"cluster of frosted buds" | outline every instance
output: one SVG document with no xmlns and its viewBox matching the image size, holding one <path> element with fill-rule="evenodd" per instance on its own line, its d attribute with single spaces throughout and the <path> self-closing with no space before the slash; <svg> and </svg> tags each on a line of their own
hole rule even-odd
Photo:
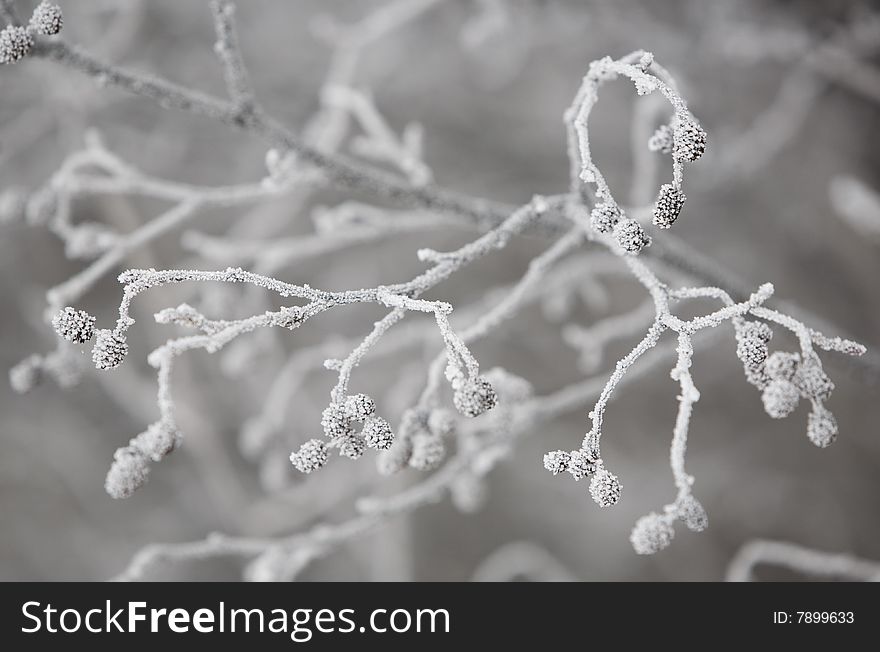
<svg viewBox="0 0 880 652">
<path fill-rule="evenodd" d="M 27 27 L 9 25 L 0 32 L 0 63 L 5 64 L 14 63 L 27 56 L 34 44 L 34 35 L 54 35 L 60 32 L 63 22 L 61 9 L 56 5 L 44 1 L 39 4 L 33 12 Z"/>
<path fill-rule="evenodd" d="M 113 369 L 122 364 L 128 352 L 128 347 L 125 335 L 123 333 L 107 329 L 101 329 L 97 331 L 95 344 L 92 351 L 92 360 L 97 370 L 108 370 Z"/>
<path fill-rule="evenodd" d="M 614 202 L 607 201 L 597 204 L 592 210 L 590 216 L 590 224 L 593 229 L 600 233 L 610 233 L 621 219 L 622 214 L 618 206 Z"/>
<path fill-rule="evenodd" d="M 454 386 L 453 402 L 458 411 L 466 417 L 476 417 L 494 408 L 498 399 L 496 391 L 489 380 L 482 375 L 464 379 L 457 379 Z"/>
<path fill-rule="evenodd" d="M 78 344 L 83 344 L 90 341 L 94 335 L 95 317 L 84 311 L 75 309 L 71 307 L 65 307 L 56 314 L 52 320 L 52 325 L 57 334 L 65 340 Z"/>
<path fill-rule="evenodd" d="M 662 229 L 666 229 L 671 227 L 678 217 L 686 200 L 686 197 L 679 187 L 671 184 L 663 184 L 660 189 L 659 195 L 653 210 L 653 224 Z"/>
<path fill-rule="evenodd" d="M 545 469 L 556 475 L 567 471 L 576 481 L 592 476 L 589 490 L 594 501 L 602 507 L 612 506 L 619 501 L 622 487 L 617 477 L 605 469 L 601 460 L 596 454 L 584 449 L 579 449 L 568 452 L 558 450 L 549 452 L 544 455 L 543 462 Z"/>
<path fill-rule="evenodd" d="M 636 554 L 649 555 L 657 553 L 670 545 L 675 536 L 674 521 L 678 520 L 684 523 L 687 528 L 695 532 L 701 532 L 708 527 L 708 517 L 704 508 L 690 493 L 681 493 L 675 503 L 666 506 L 663 514 L 652 512 L 636 521 L 630 536 L 630 541 Z"/>
<path fill-rule="evenodd" d="M 637 220 L 629 218 L 624 218 L 618 222 L 613 231 L 615 239 L 623 251 L 629 254 L 635 255 L 651 243 L 651 240 Z"/>
<path fill-rule="evenodd" d="M 399 472 L 408 466 L 417 470 L 426 471 L 436 468 L 446 456 L 446 447 L 444 439 L 453 435 L 456 428 L 456 419 L 451 411 L 441 408 L 436 408 L 429 411 L 418 408 L 410 408 L 402 414 L 400 426 L 400 435 L 394 439 L 393 445 L 384 450 L 378 461 L 378 470 L 383 475 L 389 475 Z"/>
<path fill-rule="evenodd" d="M 290 460 L 300 472 L 309 473 L 325 465 L 329 458 L 329 449 L 336 448 L 341 456 L 354 460 L 359 459 L 368 447 L 380 450 L 387 450 L 395 440 L 391 425 L 384 419 L 375 414 L 376 406 L 372 398 L 365 394 L 356 394 L 347 397 L 344 402 L 333 402 L 322 412 L 321 424 L 327 441 L 312 439 L 304 443 L 299 450 L 290 455 Z M 354 426 L 355 421 L 364 423 L 361 429 L 358 433 Z"/>
<path fill-rule="evenodd" d="M 298 471 L 307 474 L 324 466 L 327 462 L 329 458 L 328 450 L 326 444 L 320 439 L 313 438 L 303 443 L 299 449 L 290 455 L 290 461 Z"/>
<path fill-rule="evenodd" d="M 834 388 L 834 383 L 825 372 L 816 356 L 812 355 L 804 359 L 796 352 L 776 351 L 769 355 L 767 344 L 773 334 L 768 325 L 760 322 L 745 322 L 737 327 L 737 355 L 743 364 L 747 380 L 761 390 L 761 398 L 765 410 L 770 417 L 777 419 L 785 418 L 793 413 L 802 399 L 810 401 L 813 408 L 808 418 L 807 429 L 808 438 L 816 445 L 823 448 L 834 442 L 838 433 L 837 421 L 832 413 L 824 407 L 824 402 L 829 399 Z"/>
</svg>

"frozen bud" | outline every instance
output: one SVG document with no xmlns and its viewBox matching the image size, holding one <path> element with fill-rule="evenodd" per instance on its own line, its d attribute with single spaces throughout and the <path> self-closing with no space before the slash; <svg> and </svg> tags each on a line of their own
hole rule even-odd
<svg viewBox="0 0 880 652">
<path fill-rule="evenodd" d="M 43 379 L 43 373 L 42 358 L 38 355 L 34 354 L 23 360 L 10 369 L 9 374 L 9 380 L 12 388 L 16 393 L 23 394 L 28 392 L 35 388 Z"/>
<path fill-rule="evenodd" d="M 96 342 L 92 351 L 92 359 L 97 370 L 109 370 L 118 367 L 124 360 L 128 352 L 128 346 L 124 334 L 117 333 L 108 329 L 101 329 L 97 331 Z"/>
<path fill-rule="evenodd" d="M 376 416 L 370 416 L 365 422 L 361 433 L 365 440 L 368 447 L 383 450 L 390 448 L 394 440 L 394 435 L 391 426 L 388 421 L 383 418 Z"/>
<path fill-rule="evenodd" d="M 429 432 L 438 437 L 446 437 L 450 436 L 455 432 L 456 426 L 456 419 L 453 412 L 446 409 L 438 408 L 433 410 L 428 414 L 427 425 Z"/>
<path fill-rule="evenodd" d="M 602 467 L 596 472 L 591 481 L 589 490 L 592 498 L 599 506 L 604 507 L 614 506 L 619 500 L 622 488 L 621 484 L 617 476 L 611 473 Z"/>
<path fill-rule="evenodd" d="M 420 434 L 413 437 L 412 444 L 412 453 L 409 461 L 409 465 L 417 470 L 426 471 L 436 468 L 443 460 L 446 454 L 445 446 L 441 438 L 425 434 Z"/>
<path fill-rule="evenodd" d="M 147 458 L 136 448 L 129 446 L 118 449 L 115 453 L 113 462 L 105 480 L 105 490 L 113 499 L 122 499 L 130 497 L 135 491 L 147 482 L 150 470 Z"/>
<path fill-rule="evenodd" d="M 603 202 L 595 206 L 592 210 L 590 216 L 590 224 L 593 229 L 600 233 L 610 233 L 621 219 L 622 215 L 620 210 L 613 202 Z"/>
<path fill-rule="evenodd" d="M 21 190 L 15 188 L 4 190 L 0 195 L 0 224 L 12 224 L 19 223 L 24 221 L 27 202 L 26 194 Z"/>
<path fill-rule="evenodd" d="M 834 384 L 818 363 L 813 361 L 806 361 L 799 366 L 794 376 L 792 381 L 799 391 L 806 397 L 822 401 L 828 400 L 835 386 Z"/>
<path fill-rule="evenodd" d="M 157 422 L 150 425 L 147 430 L 135 437 L 130 444 L 148 458 L 156 462 L 160 461 L 179 446 L 181 435 L 176 429 L 161 422 Z"/>
<path fill-rule="evenodd" d="M 570 453 L 569 463 L 567 470 L 577 482 L 578 481 L 590 475 L 596 473 L 598 460 L 589 453 L 583 450 L 575 450 Z"/>
<path fill-rule="evenodd" d="M 33 35 L 31 31 L 23 27 L 9 25 L 0 32 L 0 63 L 5 64 L 15 63 L 25 57 L 30 51 L 34 43 Z"/>
<path fill-rule="evenodd" d="M 34 32 L 44 35 L 56 35 L 61 31 L 63 24 L 63 20 L 61 8 L 57 5 L 43 1 L 34 10 L 28 25 Z"/>
<path fill-rule="evenodd" d="M 497 402 L 497 395 L 490 381 L 482 376 L 466 379 L 455 391 L 453 401 L 455 406 L 462 415 L 469 417 L 476 417 L 494 408 Z"/>
<path fill-rule="evenodd" d="M 637 254 L 644 248 L 650 245 L 651 240 L 647 235 L 642 227 L 636 220 L 628 218 L 623 218 L 614 228 L 614 236 L 617 242 L 622 249 L 629 254 Z"/>
<path fill-rule="evenodd" d="M 412 442 L 410 438 L 406 437 L 397 437 L 389 449 L 381 452 L 377 460 L 377 469 L 380 474 L 384 476 L 390 476 L 402 470 L 408 465 L 412 452 Z"/>
<path fill-rule="evenodd" d="M 672 224 L 676 221 L 687 198 L 680 189 L 670 184 L 662 184 L 656 203 L 653 210 L 653 224 L 662 229 L 670 228 Z"/>
<path fill-rule="evenodd" d="M 674 529 L 668 519 L 653 512 L 638 519 L 630 535 L 630 541 L 636 553 L 642 555 L 649 555 L 654 554 L 668 547 L 674 538 Z"/>
<path fill-rule="evenodd" d="M 364 421 L 375 413 L 375 404 L 372 398 L 365 394 L 360 393 L 355 395 L 350 396 L 346 399 L 345 406 L 345 413 L 348 419 L 355 421 Z"/>
<path fill-rule="evenodd" d="M 554 476 L 559 474 L 568 470 L 571 457 L 569 453 L 561 450 L 557 450 L 546 453 L 543 458 L 543 464 L 545 469 L 551 472 Z"/>
<path fill-rule="evenodd" d="M 669 125 L 660 125 L 648 141 L 648 147 L 650 151 L 659 152 L 666 154 L 670 154 L 673 152 L 674 142 L 673 132 Z"/>
<path fill-rule="evenodd" d="M 303 443 L 299 449 L 290 455 L 290 460 L 296 469 L 302 473 L 308 474 L 324 466 L 328 460 L 328 451 L 325 443 L 319 439 L 314 438 Z"/>
<path fill-rule="evenodd" d="M 763 391 L 762 396 L 763 405 L 767 414 L 771 417 L 777 419 L 784 418 L 791 414 L 796 408 L 800 399 L 800 395 L 794 384 L 789 381 L 779 379 L 770 381 Z"/>
<path fill-rule="evenodd" d="M 366 441 L 361 435 L 353 434 L 341 439 L 338 444 L 339 455 L 355 460 L 359 459 L 364 454 L 366 447 Z"/>
<path fill-rule="evenodd" d="M 675 121 L 674 132 L 674 156 L 685 161 L 693 162 L 697 160 L 705 153 L 707 142 L 707 134 L 693 116 L 683 116 Z"/>
<path fill-rule="evenodd" d="M 83 344 L 91 340 L 94 334 L 95 317 L 84 311 L 75 309 L 69 306 L 60 310 L 52 319 L 52 325 L 57 334 L 64 339 L 71 342 L 79 344 Z"/>
<path fill-rule="evenodd" d="M 737 346 L 736 354 L 747 371 L 755 372 L 762 368 L 769 354 L 767 343 L 772 336 L 772 330 L 762 322 L 746 322 L 736 333 Z"/>
<path fill-rule="evenodd" d="M 695 532 L 700 532 L 704 530 L 708 527 L 708 515 L 701 503 L 691 495 L 686 495 L 676 501 L 675 505 L 677 518 L 683 522 L 687 528 Z"/>
<path fill-rule="evenodd" d="M 832 444 L 836 440 L 838 432 L 838 428 L 836 420 L 833 414 L 821 405 L 814 405 L 813 409 L 808 417 L 807 431 L 807 435 L 811 442 L 820 448 L 824 448 Z"/>
<path fill-rule="evenodd" d="M 321 425 L 326 436 L 330 441 L 340 438 L 348 436 L 352 431 L 350 420 L 347 416 L 345 406 L 338 403 L 331 403 L 322 413 Z"/>
<path fill-rule="evenodd" d="M 765 367 L 767 375 L 772 379 L 792 380 L 800 363 L 800 354 L 781 351 L 776 351 L 767 358 Z"/>
</svg>

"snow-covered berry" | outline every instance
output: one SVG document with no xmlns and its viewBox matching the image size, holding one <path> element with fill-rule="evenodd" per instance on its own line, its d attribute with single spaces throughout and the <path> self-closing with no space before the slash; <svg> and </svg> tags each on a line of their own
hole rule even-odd
<svg viewBox="0 0 880 652">
<path fill-rule="evenodd" d="M 92 359 L 97 369 L 102 370 L 109 370 L 118 367 L 124 360 L 128 352 L 128 347 L 125 335 L 108 329 L 101 329 L 97 331 L 95 344 L 92 351 Z"/>
<path fill-rule="evenodd" d="M 768 415 L 773 418 L 778 419 L 784 418 L 791 414 L 796 408 L 800 399 L 800 395 L 798 390 L 792 382 L 780 379 L 770 381 L 764 389 L 762 395 L 762 399 L 765 410 Z"/>
<path fill-rule="evenodd" d="M 83 344 L 91 340 L 94 335 L 94 326 L 97 319 L 88 313 L 68 306 L 60 310 L 52 319 L 52 325 L 57 334 L 64 339 L 71 342 L 79 344 Z"/>
<path fill-rule="evenodd" d="M 622 486 L 617 476 L 611 473 L 604 468 L 600 468 L 595 474 L 592 479 L 589 488 L 592 499 L 601 507 L 607 507 L 615 505 L 619 501 L 622 489 Z"/>
<path fill-rule="evenodd" d="M 386 451 L 393 444 L 394 438 L 393 430 L 386 419 L 376 416 L 371 416 L 366 419 L 361 433 L 365 440 L 368 447 Z"/>
<path fill-rule="evenodd" d="M 34 10 L 29 22 L 29 26 L 34 32 L 44 35 L 56 35 L 61 31 L 63 24 L 63 18 L 61 9 L 59 6 L 49 2 L 42 1 Z"/>
<path fill-rule="evenodd" d="M 744 368 L 748 372 L 756 372 L 761 370 L 769 354 L 767 344 L 772 336 L 772 331 L 768 325 L 762 322 L 746 322 L 743 326 L 737 329 L 736 334 L 737 345 L 736 354 L 742 363 Z"/>
<path fill-rule="evenodd" d="M 290 460 L 296 469 L 302 473 L 308 474 L 324 466 L 328 460 L 328 452 L 326 444 L 320 439 L 313 438 L 303 443 L 299 449 L 290 455 Z"/>
<path fill-rule="evenodd" d="M 680 189 L 671 184 L 663 184 L 660 189 L 656 203 L 653 210 L 653 224 L 662 229 L 666 229 L 671 227 L 678 217 L 686 200 L 686 196 Z"/>
<path fill-rule="evenodd" d="M 675 504 L 677 518 L 683 522 L 687 528 L 695 532 L 701 532 L 708 527 L 708 516 L 706 510 L 698 500 L 689 494 L 678 499 Z"/>
<path fill-rule="evenodd" d="M 549 471 L 555 476 L 568 470 L 571 457 L 568 452 L 561 450 L 547 452 L 543 458 L 543 464 L 545 469 Z"/>
<path fill-rule="evenodd" d="M 593 455 L 583 450 L 575 450 L 570 453 L 570 458 L 567 470 L 577 482 L 580 480 L 595 473 L 597 469 L 598 461 Z"/>
<path fill-rule="evenodd" d="M 603 202 L 595 206 L 592 210 L 590 216 L 590 224 L 593 229 L 600 233 L 610 233 L 621 219 L 622 215 L 620 209 L 613 202 Z"/>
<path fill-rule="evenodd" d="M 147 482 L 150 470 L 148 460 L 142 452 L 130 445 L 117 450 L 114 455 L 114 460 L 105 479 L 105 490 L 113 499 L 122 499 L 130 497 L 135 491 Z"/>
<path fill-rule="evenodd" d="M 0 64 L 8 64 L 17 62 L 26 56 L 30 51 L 34 43 L 33 33 L 25 27 L 9 25 L 0 32 Z"/>
<path fill-rule="evenodd" d="M 815 405 L 808 416 L 807 431 L 807 435 L 811 442 L 820 448 L 824 448 L 831 445 L 836 440 L 838 432 L 838 427 L 836 419 L 832 413 L 821 405 Z"/>
<path fill-rule="evenodd" d="M 636 553 L 642 555 L 654 554 L 668 547 L 674 538 L 674 529 L 668 518 L 653 512 L 638 519 L 630 535 L 630 541 Z"/>
<path fill-rule="evenodd" d="M 345 413 L 348 419 L 355 421 L 363 421 L 367 418 L 375 413 L 376 406 L 372 398 L 365 394 L 360 393 L 347 397 L 345 404 Z"/>
<path fill-rule="evenodd" d="M 650 244 L 651 240 L 637 220 L 629 218 L 623 218 L 614 228 L 614 236 L 618 244 L 626 253 L 633 254 L 637 254 L 644 248 Z"/>
<path fill-rule="evenodd" d="M 453 403 L 460 413 L 468 417 L 476 417 L 494 408 L 497 402 L 497 395 L 494 388 L 489 380 L 482 376 L 465 379 L 454 392 Z"/>
<path fill-rule="evenodd" d="M 412 452 L 409 462 L 410 467 L 418 470 L 425 471 L 431 470 L 435 468 L 442 462 L 446 455 L 446 449 L 442 439 L 431 435 L 423 434 L 418 434 L 412 438 Z"/>
</svg>

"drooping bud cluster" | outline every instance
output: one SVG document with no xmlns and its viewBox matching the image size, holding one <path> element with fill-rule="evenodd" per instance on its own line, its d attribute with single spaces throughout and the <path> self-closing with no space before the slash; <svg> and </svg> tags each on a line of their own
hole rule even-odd
<svg viewBox="0 0 880 652">
<path fill-rule="evenodd" d="M 615 226 L 613 232 L 618 244 L 624 252 L 634 255 L 639 253 L 643 249 L 650 244 L 651 240 L 637 220 L 629 218 L 624 218 Z"/>
<path fill-rule="evenodd" d="M 678 519 L 683 522 L 688 529 L 695 532 L 703 532 L 708 526 L 708 516 L 706 510 L 700 502 L 690 494 L 686 494 L 678 499 L 675 504 L 675 512 Z"/>
<path fill-rule="evenodd" d="M 56 5 L 43 1 L 36 7 L 26 27 L 9 25 L 0 32 L 0 64 L 13 64 L 28 55 L 34 44 L 34 35 L 54 35 L 60 32 L 63 22 L 61 9 Z"/>
<path fill-rule="evenodd" d="M 767 384 L 762 393 L 762 400 L 766 413 L 772 418 L 776 419 L 785 418 L 795 410 L 800 400 L 800 396 L 798 391 L 794 384 L 789 381 L 780 379 L 773 379 Z"/>
<path fill-rule="evenodd" d="M 838 427 L 836 419 L 833 414 L 822 405 L 816 403 L 808 417 L 807 431 L 807 435 L 811 442 L 818 447 L 824 448 L 832 444 L 836 440 L 838 432 Z"/>
<path fill-rule="evenodd" d="M 333 402 L 322 411 L 321 425 L 326 439 L 314 438 L 304 443 L 299 450 L 290 455 L 290 460 L 300 472 L 309 473 L 325 465 L 329 459 L 329 450 L 336 448 L 340 456 L 355 460 L 363 456 L 367 448 L 371 448 L 384 451 L 390 448 L 395 439 L 391 425 L 383 418 L 376 415 L 376 406 L 374 400 L 366 394 L 357 394 L 346 397 L 342 402 Z M 357 422 L 364 423 L 359 431 L 354 427 Z"/>
<path fill-rule="evenodd" d="M 64 339 L 71 342 L 79 344 L 83 344 L 90 341 L 94 335 L 95 317 L 84 311 L 75 309 L 71 307 L 65 307 L 56 314 L 52 320 L 52 325 L 57 334 Z"/>
<path fill-rule="evenodd" d="M 129 497 L 148 481 L 150 469 L 148 459 L 141 451 L 131 445 L 117 450 L 114 455 L 114 459 L 105 479 L 105 490 L 113 499 L 124 499 Z"/>
<path fill-rule="evenodd" d="M 758 387 L 762 388 L 767 384 L 767 380 L 764 364 L 769 354 L 768 344 L 773 334 L 769 326 L 762 322 L 747 321 L 737 327 L 735 336 L 737 343 L 736 354 L 742 363 L 747 380 Z"/>
</svg>

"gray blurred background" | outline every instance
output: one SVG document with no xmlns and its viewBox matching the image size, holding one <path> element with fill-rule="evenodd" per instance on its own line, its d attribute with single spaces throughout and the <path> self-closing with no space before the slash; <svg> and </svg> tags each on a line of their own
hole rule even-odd
<svg viewBox="0 0 880 652">
<path fill-rule="evenodd" d="M 689 200 L 674 234 L 754 286 L 771 280 L 778 295 L 823 318 L 873 349 L 880 344 L 880 243 L 842 221 L 828 194 L 833 179 L 843 175 L 880 189 L 878 88 L 838 80 L 832 66 L 804 64 L 805 55 L 853 25 L 876 21 L 865 2 L 615 2 L 504 0 L 506 20 L 478 43 L 469 43 L 462 31 L 480 10 L 480 2 L 447 0 L 368 50 L 359 62 L 355 85 L 370 92 L 395 131 L 416 120 L 425 127 L 425 158 L 442 186 L 512 204 L 567 190 L 568 172 L 562 116 L 592 59 L 648 49 L 670 70 L 709 134 L 710 153 L 691 167 L 685 185 Z M 311 580 L 465 580 L 488 554 L 513 541 L 534 542 L 582 580 L 718 580 L 738 547 L 753 538 L 774 538 L 880 561 L 880 405 L 876 391 L 835 364 L 826 364 L 838 387 L 829 403 L 842 431 L 834 447 L 818 450 L 805 438 L 806 408 L 779 422 L 764 415 L 758 392 L 744 381 L 730 326 L 695 358 L 694 377 L 702 393 L 692 422 L 688 464 L 711 524 L 703 534 L 680 530 L 672 547 L 648 559 L 634 554 L 627 541 L 634 520 L 675 497 L 667 458 L 678 390 L 668 373 L 673 360 L 623 390 L 607 414 L 603 453 L 626 487 L 618 507 L 601 511 L 590 500 L 585 484 L 553 477 L 540 466 L 544 451 L 575 447 L 585 432 L 587 408 L 539 427 L 489 477 L 487 504 L 474 514 L 461 514 L 447 500 L 401 518 L 318 561 L 302 575 Z M 136 307 L 126 377 L 147 391 L 116 402 L 93 371 L 67 391 L 50 382 L 23 396 L 0 383 L 0 580 L 105 579 L 118 572 L 147 543 L 197 540 L 213 533 L 280 535 L 351 516 L 354 498 L 374 490 L 385 494 L 419 480 L 413 470 L 391 479 L 378 476 L 370 459 L 344 463 L 281 489 L 261 481 L 262 470 L 238 453 L 237 434 L 272 378 L 259 361 L 235 378 L 224 377 L 217 357 L 196 351 L 181 364 L 174 382 L 179 401 L 194 409 L 180 424 L 191 437 L 176 454 L 154 467 L 149 484 L 127 501 L 113 501 L 102 485 L 113 451 L 143 429 L 155 410 L 149 401 L 155 380 L 144 356 L 169 335 L 148 316 L 193 294 L 176 288 L 154 291 Z M 198 117 L 161 109 L 45 61 L 30 60 L 0 68 L 0 187 L 40 188 L 90 127 L 99 128 L 109 148 L 144 170 L 165 178 L 216 185 L 259 179 L 264 173 L 265 143 Z M 83 45 L 110 60 L 221 95 L 224 91 L 206 2 L 62 1 L 65 40 Z M 240 39 L 257 90 L 268 110 L 299 131 L 316 109 L 331 50 L 309 29 L 318 14 L 354 22 L 382 1 L 255 0 L 238 4 Z M 85 266 L 65 258 L 62 244 L 42 227 L 0 224 L 0 366 L 7 370 L 28 354 L 51 350 L 54 336 L 43 323 L 44 291 Z M 644 294 L 630 279 L 611 277 L 605 310 L 578 304 L 560 321 L 532 307 L 473 349 L 484 367 L 502 366 L 532 382 L 539 395 L 584 377 L 561 333 L 567 323 L 587 324 L 639 304 Z M 339 290 L 407 280 L 424 268 L 414 254 L 419 247 L 453 248 L 475 237 L 465 230 L 395 236 L 284 269 L 281 279 Z M 608 85 L 592 119 L 593 149 L 614 190 L 625 196 L 632 172 L 630 133 L 635 97 L 628 82 Z M 415 398 L 438 341 L 356 371 L 352 387 L 375 396 L 390 417 Z M 527 237 L 459 274 L 431 295 L 459 305 L 518 278 L 548 242 Z M 290 403 L 287 451 L 316 431 L 336 375 L 318 368 Z M 164 206 L 153 200 L 102 196 L 75 204 L 75 218 L 131 227 L 156 216 Z M 363 337 L 381 311 L 358 307 L 331 314 L 282 340 L 289 351 L 338 335 Z M 780 89 L 796 73 L 806 80 L 811 101 L 783 107 L 769 133 L 792 130 L 772 152 L 756 147 L 725 159 L 779 100 Z M 338 203 L 350 195 L 322 192 L 295 214 L 280 200 L 253 209 L 254 216 L 291 213 L 281 236 L 309 232 L 312 207 Z M 127 261 L 134 266 L 172 267 L 195 262 L 175 232 Z M 238 579 L 242 565 L 232 558 L 174 565 L 159 578 Z M 106 326 L 114 317 L 120 287 L 109 277 L 80 302 Z M 246 209 L 203 213 L 187 228 L 222 235 Z M 838 40 L 874 76 L 880 43 L 855 45 Z M 639 337 L 614 344 L 597 372 L 606 374 Z M 791 349 L 797 343 L 779 333 L 772 344 Z"/>
</svg>

